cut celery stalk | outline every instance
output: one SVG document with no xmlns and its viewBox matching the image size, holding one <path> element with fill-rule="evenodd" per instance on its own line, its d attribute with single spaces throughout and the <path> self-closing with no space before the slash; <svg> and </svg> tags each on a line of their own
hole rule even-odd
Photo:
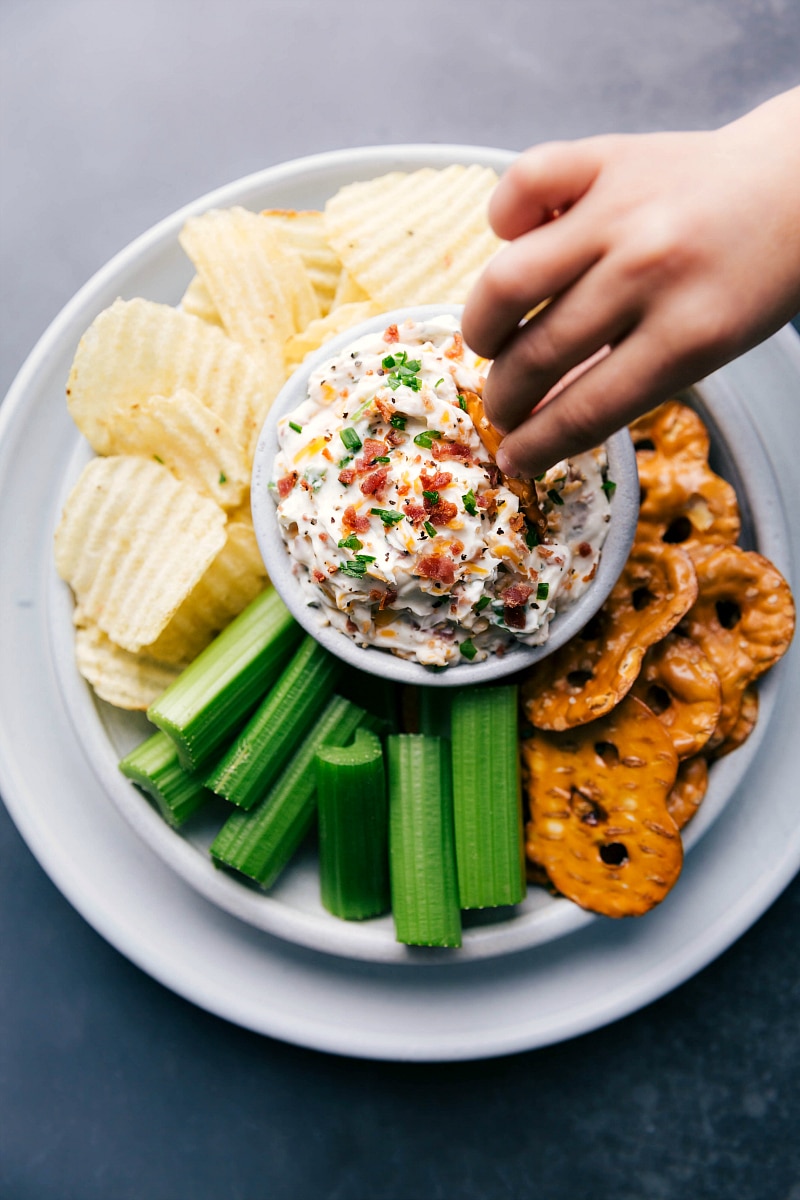
<svg viewBox="0 0 800 1200">
<path fill-rule="evenodd" d="M 190 770 L 202 769 L 210 763 L 223 745 L 262 699 L 288 660 L 302 632 L 274 589 L 268 588 L 255 599 L 181 674 L 149 708 L 148 718 L 175 741 L 183 766 Z"/>
<path fill-rule="evenodd" d="M 347 666 L 337 687 L 339 693 L 358 705 L 368 702 L 368 714 L 365 720 L 365 725 L 382 738 L 399 730 L 399 688 L 392 681 L 371 675 Z"/>
<path fill-rule="evenodd" d="M 316 752 L 316 767 L 321 897 L 324 907 L 335 916 L 352 920 L 369 918 L 387 911 L 390 903 L 388 864 L 388 819 L 383 755 L 379 737 L 373 732 L 360 727 L 353 745 L 342 747 L 324 746 Z"/>
<path fill-rule="evenodd" d="M 461 944 L 461 928 L 455 860 L 449 745 L 440 738 L 412 734 L 390 736 L 387 740 L 389 784 L 389 828 L 391 895 L 397 940 L 406 944 L 456 947 Z"/>
<path fill-rule="evenodd" d="M 454 697 L 452 712 L 452 753 L 454 817 L 460 906 L 464 909 L 491 907 L 519 903 L 526 894 L 517 720 L 517 690 L 515 686 L 464 689 Z"/>
<path fill-rule="evenodd" d="M 259 806 L 251 812 L 234 812 L 222 828 L 209 849 L 214 860 L 239 872 L 268 888 L 274 883 L 301 843 L 313 820 L 316 783 L 313 759 L 322 746 L 346 744 L 365 716 L 364 710 L 339 696 L 332 696 L 319 719 L 297 750 L 281 775 Z"/>
<path fill-rule="evenodd" d="M 205 778 L 207 787 L 239 807 L 249 809 L 262 799 L 282 770 L 297 744 L 312 725 L 329 698 L 341 671 L 341 663 L 311 637 L 307 635 L 275 685 L 246 725 Z"/>
<path fill-rule="evenodd" d="M 177 749 L 173 741 L 164 732 L 157 732 L 138 746 L 120 761 L 119 768 L 123 774 L 154 799 L 164 819 L 175 828 L 180 827 L 213 796 L 198 778 L 188 773 L 181 765 Z"/>
</svg>

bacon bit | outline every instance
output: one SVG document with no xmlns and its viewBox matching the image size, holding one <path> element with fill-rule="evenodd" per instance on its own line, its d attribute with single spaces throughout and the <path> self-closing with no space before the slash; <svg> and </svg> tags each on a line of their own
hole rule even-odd
<svg viewBox="0 0 800 1200">
<path fill-rule="evenodd" d="M 544 545 L 538 545 L 537 550 L 538 554 L 543 558 L 547 560 L 551 559 L 555 553 L 553 549 Z"/>
<path fill-rule="evenodd" d="M 312 489 L 310 482 L 305 478 L 300 480 L 300 485 L 303 489 L 307 491 L 311 491 Z"/>
<path fill-rule="evenodd" d="M 369 591 L 369 598 L 372 603 L 377 603 L 381 598 L 383 594 L 382 589 L 374 588 Z"/>
<path fill-rule="evenodd" d="M 370 474 L 361 482 L 360 487 L 361 492 L 365 495 L 373 495 L 379 498 L 381 492 L 385 488 L 389 473 L 389 468 L 384 466 Z"/>
<path fill-rule="evenodd" d="M 511 517 L 508 523 L 511 529 L 515 532 L 521 532 L 525 526 L 524 514 L 518 513 Z"/>
<path fill-rule="evenodd" d="M 476 497 L 476 506 L 485 510 L 490 517 L 496 516 L 497 511 L 497 505 L 496 500 L 498 493 L 498 489 L 489 489 Z"/>
<path fill-rule="evenodd" d="M 433 504 L 425 497 L 424 502 L 428 520 L 434 525 L 440 526 L 446 525 L 456 516 L 458 511 L 457 507 L 454 503 L 440 498 L 437 504 Z"/>
<path fill-rule="evenodd" d="M 325 457 L 328 461 L 333 462 L 334 460 L 327 446 L 322 450 L 322 456 Z"/>
<path fill-rule="evenodd" d="M 343 526 L 346 531 L 358 533 L 367 532 L 370 527 L 370 520 L 369 516 L 359 516 L 356 512 L 354 506 L 350 505 L 345 510 L 343 517 Z"/>
<path fill-rule="evenodd" d="M 358 627 L 349 617 L 346 622 L 346 628 L 349 633 L 353 634 L 358 633 Z"/>
<path fill-rule="evenodd" d="M 595 562 L 590 572 L 587 576 L 583 577 L 583 582 L 587 583 L 591 581 L 594 577 L 597 571 L 598 566 L 598 562 Z"/>
<path fill-rule="evenodd" d="M 356 470 L 360 472 L 369 469 L 377 457 L 381 457 L 387 454 L 388 447 L 385 441 L 369 438 L 367 438 L 363 447 L 363 456 L 355 461 L 354 465 Z"/>
<path fill-rule="evenodd" d="M 379 396 L 376 396 L 374 401 L 384 421 L 389 423 L 396 410 L 390 402 Z"/>
<path fill-rule="evenodd" d="M 449 545 L 449 552 L 454 558 L 459 556 L 464 551 L 464 545 L 460 541 L 456 539 Z"/>
<path fill-rule="evenodd" d="M 404 482 L 397 487 L 397 492 L 399 496 L 406 496 L 410 490 L 410 485 L 408 482 Z"/>
<path fill-rule="evenodd" d="M 420 472 L 420 479 L 424 490 L 435 491 L 445 487 L 451 483 L 452 479 L 452 474 L 448 472 L 437 472 L 431 475 L 424 471 Z"/>
<path fill-rule="evenodd" d="M 399 333 L 397 325 L 393 323 L 394 324 L 389 325 L 383 335 L 383 340 L 388 344 L 399 342 Z"/>
<path fill-rule="evenodd" d="M 451 359 L 457 359 L 463 357 L 463 338 L 460 331 L 456 331 L 453 336 L 453 343 L 451 347 L 444 352 L 445 356 Z"/>
<path fill-rule="evenodd" d="M 322 529 L 319 533 L 319 538 L 323 543 L 329 540 L 327 532 Z"/>
<path fill-rule="evenodd" d="M 405 511 L 412 521 L 412 522 L 417 523 L 425 520 L 427 516 L 427 512 L 426 508 L 411 501 L 407 501 L 405 505 Z"/>
<path fill-rule="evenodd" d="M 585 541 L 579 544 L 578 548 L 578 552 L 580 556 L 585 557 L 589 557 L 592 552 L 592 545 Z"/>
<path fill-rule="evenodd" d="M 298 477 L 298 472 L 293 472 L 277 480 L 277 486 L 278 492 L 281 498 L 285 498 L 289 494 L 296 484 Z"/>
<path fill-rule="evenodd" d="M 421 577 L 439 581 L 449 587 L 453 584 L 455 577 L 454 565 L 451 560 L 441 555 L 427 555 L 418 561 L 416 573 Z"/>
<path fill-rule="evenodd" d="M 314 580 L 319 584 L 326 582 L 327 578 L 325 574 L 317 568 L 313 568 L 311 573 Z"/>
<path fill-rule="evenodd" d="M 516 583 L 509 587 L 503 594 L 502 598 L 505 606 L 512 608 L 516 608 L 525 604 L 532 593 L 534 589 L 531 585 L 523 583 Z"/>
<path fill-rule="evenodd" d="M 396 590 L 388 587 L 383 593 L 379 606 L 379 610 L 382 611 L 387 607 L 394 603 L 398 594 Z"/>
<path fill-rule="evenodd" d="M 392 446 L 397 446 L 401 445 L 406 441 L 406 437 L 400 430 L 392 428 L 386 435 L 386 441 Z"/>
<path fill-rule="evenodd" d="M 503 610 L 504 620 L 508 627 L 514 629 L 524 630 L 526 621 L 524 608 L 518 607 L 505 606 Z"/>
<path fill-rule="evenodd" d="M 500 486 L 502 479 L 502 474 L 499 468 L 494 462 L 481 462 L 479 464 L 486 472 L 491 487 L 496 488 Z"/>
<path fill-rule="evenodd" d="M 349 485 L 353 483 L 356 477 L 357 473 L 355 469 L 351 467 L 347 467 L 340 471 L 338 478 L 339 482 L 345 485 Z"/>
<path fill-rule="evenodd" d="M 457 441 L 437 440 L 433 440 L 431 447 L 433 456 L 437 461 L 448 460 L 459 460 L 471 464 L 473 460 L 471 452 L 468 446 Z"/>
</svg>

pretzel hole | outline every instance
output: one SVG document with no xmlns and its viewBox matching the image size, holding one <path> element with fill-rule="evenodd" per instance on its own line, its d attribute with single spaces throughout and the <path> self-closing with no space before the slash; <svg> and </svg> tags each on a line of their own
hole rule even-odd
<svg viewBox="0 0 800 1200">
<path fill-rule="evenodd" d="M 628 853 L 624 844 L 616 842 L 601 845 L 599 849 L 600 858 L 606 865 L 618 867 L 623 865 L 628 862 Z"/>
<path fill-rule="evenodd" d="M 671 544 L 678 544 L 684 542 L 689 539 L 692 533 L 692 526 L 688 517 L 682 515 L 674 519 L 667 528 L 662 537 L 662 541 Z"/>
<path fill-rule="evenodd" d="M 739 605 L 735 601 L 729 600 L 721 600 L 716 602 L 716 611 L 719 624 L 725 629 L 729 630 L 735 627 L 741 618 L 741 610 Z"/>
<path fill-rule="evenodd" d="M 618 764 L 620 760 L 619 751 L 614 743 L 606 741 L 602 741 L 595 744 L 594 748 L 596 753 L 603 761 L 607 766 L 612 767 Z"/>
<path fill-rule="evenodd" d="M 593 672 L 584 670 L 573 670 L 568 673 L 566 677 L 569 685 L 574 688 L 579 689 L 583 688 L 593 677 Z"/>
<path fill-rule="evenodd" d="M 647 705 L 656 716 L 663 714 L 671 705 L 671 698 L 668 692 L 663 688 L 653 683 L 647 690 L 645 701 Z"/>
<path fill-rule="evenodd" d="M 652 439 L 648 438 L 643 438 L 638 440 L 634 441 L 634 448 L 636 451 L 643 450 L 654 451 L 656 447 Z"/>
<path fill-rule="evenodd" d="M 607 819 L 607 814 L 600 804 L 593 800 L 578 789 L 573 787 L 570 798 L 570 806 L 577 819 L 589 826 L 596 826 Z"/>
<path fill-rule="evenodd" d="M 645 586 L 640 586 L 632 591 L 632 603 L 635 611 L 641 611 L 653 602 L 656 598 L 652 592 Z"/>
</svg>

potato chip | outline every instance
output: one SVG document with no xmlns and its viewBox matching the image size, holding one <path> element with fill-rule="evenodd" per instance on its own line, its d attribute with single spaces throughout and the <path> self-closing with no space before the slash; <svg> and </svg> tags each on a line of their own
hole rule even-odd
<svg viewBox="0 0 800 1200">
<path fill-rule="evenodd" d="M 329 240 L 348 272 L 369 295 L 385 309 L 414 304 L 463 302 L 478 275 L 501 244 L 488 225 L 487 204 L 498 178 L 491 169 L 479 166 L 453 165 L 441 171 L 425 168 L 410 174 L 394 173 L 343 187 L 325 206 L 325 225 Z"/>
<path fill-rule="evenodd" d="M 78 669 L 100 698 L 117 707 L 129 710 L 143 711 L 179 676 L 180 668 L 159 663 L 142 654 L 133 654 L 117 646 L 95 624 L 79 625 L 76 631 L 75 652 Z"/>
<path fill-rule="evenodd" d="M 523 684 L 521 693 L 527 719 L 541 729 L 561 730 L 581 725 L 607 713 L 628 693 L 638 675 L 646 649 L 666 636 L 687 612 L 697 596 L 697 577 L 690 557 L 679 547 L 635 543 L 622 574 L 601 609 L 574 638 L 532 668 Z"/>
<path fill-rule="evenodd" d="M 222 327 L 222 321 L 207 289 L 199 276 L 195 275 L 190 282 L 181 300 L 180 305 L 181 310 L 210 324 Z"/>
<path fill-rule="evenodd" d="M 176 309 L 146 300 L 118 301 L 98 316 L 80 341 L 67 386 L 68 408 L 79 429 L 99 454 L 111 454 L 120 414 L 154 395 L 169 396 L 184 388 L 226 422 L 237 444 L 249 452 L 281 380 L 266 382 L 254 359 L 219 329 Z"/>
<path fill-rule="evenodd" d="M 292 336 L 287 342 L 285 348 L 287 365 L 291 368 L 299 364 L 310 353 L 332 338 L 376 314 L 376 307 L 369 301 L 347 305 L 334 309 L 326 316 L 310 323 L 305 330 Z"/>
<path fill-rule="evenodd" d="M 694 641 L 673 632 L 646 652 L 639 675 L 629 693 L 646 703 L 667 728 L 680 759 L 685 759 L 697 754 L 705 745 L 715 730 L 721 711 L 721 687 L 719 678 L 708 658 Z"/>
<path fill-rule="evenodd" d="M 225 544 L 191 592 L 186 597 L 156 640 L 144 649 L 147 654 L 160 662 L 179 663 L 191 661 L 232 621 L 269 582 L 267 574 L 251 524 L 243 521 L 227 523 Z"/>
<path fill-rule="evenodd" d="M 342 270 L 331 307 L 334 310 L 355 303 L 369 301 L 370 297 L 351 275 L 346 270 Z"/>
<path fill-rule="evenodd" d="M 543 866 L 556 889 L 584 908 L 612 917 L 641 915 L 661 901 L 677 880 L 682 866 L 682 846 L 676 823 L 667 810 L 667 800 L 676 779 L 678 759 L 666 729 L 644 704 L 629 695 L 608 715 L 583 727 L 556 734 L 536 731 L 522 742 L 523 778 L 531 817 L 526 829 L 526 853 L 531 860 Z"/>
<path fill-rule="evenodd" d="M 163 464 L 179 479 L 191 485 L 196 491 L 213 499 L 223 508 L 232 509 L 239 505 L 248 490 L 250 473 L 244 452 L 236 443 L 227 424 L 185 389 L 169 397 L 155 396 L 134 404 L 125 412 L 120 412 L 112 433 L 111 453 L 143 455 Z"/>
<path fill-rule="evenodd" d="M 212 211 L 189 219 L 180 234 L 180 241 L 206 287 L 229 335 L 263 363 L 271 379 L 280 378 L 283 373 L 283 345 L 286 339 L 320 316 L 319 305 L 300 257 L 281 245 L 268 221 L 259 215 L 240 208 Z"/>
<path fill-rule="evenodd" d="M 667 808 L 679 829 L 683 829 L 695 814 L 705 796 L 708 785 L 708 766 L 705 757 L 700 754 L 680 761 L 675 783 L 667 799 Z"/>
<path fill-rule="evenodd" d="M 166 467 L 140 456 L 95 458 L 85 468 L 67 500 L 55 537 L 55 562 L 60 575 L 70 584 L 87 622 L 93 622 L 119 646 L 134 653 L 155 640 L 225 544 L 225 515 L 218 505 L 177 480 Z"/>
<path fill-rule="evenodd" d="M 280 240 L 281 245 L 291 248 L 299 255 L 318 300 L 321 317 L 329 312 L 338 288 L 342 270 L 341 261 L 327 240 L 323 213 L 315 210 L 265 210 L 261 215 L 265 218 Z"/>
</svg>

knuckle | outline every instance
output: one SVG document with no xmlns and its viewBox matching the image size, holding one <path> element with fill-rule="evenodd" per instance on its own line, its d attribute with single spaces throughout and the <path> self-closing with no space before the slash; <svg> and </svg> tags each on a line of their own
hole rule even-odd
<svg viewBox="0 0 800 1200">
<path fill-rule="evenodd" d="M 520 369 L 529 374 L 546 372 L 550 373 L 558 368 L 563 359 L 564 342 L 553 322 L 540 318 L 532 318 L 518 335 L 518 352 L 520 363 Z"/>
</svg>

